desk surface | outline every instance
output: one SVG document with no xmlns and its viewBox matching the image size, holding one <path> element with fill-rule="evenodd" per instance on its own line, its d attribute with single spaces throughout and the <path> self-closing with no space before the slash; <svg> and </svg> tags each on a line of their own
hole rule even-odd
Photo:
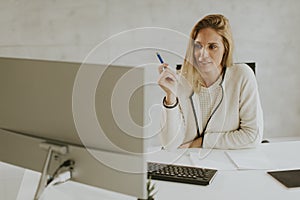
<svg viewBox="0 0 300 200">
<path fill-rule="evenodd" d="M 292 141 L 290 142 L 282 142 L 278 143 L 262 144 L 256 149 L 264 154 L 271 163 L 272 168 L 267 170 L 265 169 L 239 170 L 235 169 L 235 165 L 231 163 L 231 168 L 229 158 L 227 165 L 220 166 L 217 175 L 211 184 L 207 186 L 202 186 L 161 181 L 154 181 L 158 191 L 155 197 L 156 200 L 193 198 L 194 197 L 198 199 L 202 197 L 207 200 L 214 199 L 231 199 L 235 200 L 266 199 L 284 199 L 288 200 L 298 199 L 300 195 L 300 188 L 296 188 L 288 189 L 265 172 L 269 170 L 286 169 L 300 169 L 300 157 L 298 153 L 300 150 L 300 141 Z M 0 163 L 0 174 L 5 175 L 0 177 L 0 199 L 28 199 L 34 192 L 39 177 L 38 173 L 10 166 L 6 164 Z M 126 199 L 130 200 L 135 198 L 76 183 L 69 182 L 48 190 L 45 194 L 45 200 L 50 199 L 76 200 L 77 199 Z M 170 162 L 187 165 L 195 165 L 191 160 L 189 156 L 189 152 L 198 152 L 200 149 L 191 149 L 187 150 L 178 150 L 174 152 L 162 151 L 147 157 L 149 161 Z M 225 162 L 224 151 L 218 150 L 214 150 L 202 160 L 216 159 L 215 165 Z M 15 192 L 8 180 L 20 181 L 15 188 Z"/>
<path fill-rule="evenodd" d="M 300 195 L 300 188 L 287 188 L 265 172 L 280 169 L 300 169 L 300 157 L 298 152 L 300 151 L 300 141 L 295 141 L 291 142 L 283 142 L 277 143 L 261 144 L 257 149 L 253 149 L 253 151 L 258 151 L 263 153 L 266 158 L 271 162 L 271 169 L 240 170 L 231 168 L 226 165 L 227 168 L 218 170 L 218 173 L 211 184 L 207 186 L 201 186 L 168 182 L 162 181 L 155 181 L 158 189 L 157 199 L 178 199 L 183 199 L 187 197 L 202 197 L 207 200 L 212 199 L 229 199 L 233 200 L 262 199 L 298 199 Z M 172 162 L 172 160 L 176 160 L 175 163 L 193 165 L 186 153 L 182 153 L 182 150 L 178 150 L 176 153 L 172 152 L 164 152 L 160 158 L 155 160 L 162 161 L 168 158 L 168 162 Z M 203 160 L 210 159 L 211 154 L 215 159 L 217 154 L 223 163 L 225 159 L 220 155 L 224 154 L 224 151 L 216 150 L 212 150 L 214 151 Z M 198 149 L 192 149 L 189 151 L 199 151 Z M 180 158 L 176 157 L 181 154 Z M 154 160 L 154 157 L 149 159 Z"/>
</svg>

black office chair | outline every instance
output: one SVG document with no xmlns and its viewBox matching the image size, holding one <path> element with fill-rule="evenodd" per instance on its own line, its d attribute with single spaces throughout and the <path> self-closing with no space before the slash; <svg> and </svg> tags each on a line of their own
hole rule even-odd
<svg viewBox="0 0 300 200">
<path fill-rule="evenodd" d="M 255 75 L 256 73 L 255 69 L 256 67 L 256 63 L 254 62 L 247 62 L 244 64 L 247 64 L 253 71 Z"/>
</svg>

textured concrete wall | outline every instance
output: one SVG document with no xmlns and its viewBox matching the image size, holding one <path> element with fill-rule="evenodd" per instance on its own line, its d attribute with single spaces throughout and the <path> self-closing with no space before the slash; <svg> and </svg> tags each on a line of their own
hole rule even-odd
<svg viewBox="0 0 300 200">
<path fill-rule="evenodd" d="M 146 49 L 141 50 L 141 47 L 153 47 L 168 50 L 164 52 L 167 62 L 173 65 L 180 62 L 186 47 L 186 38 L 195 22 L 208 13 L 221 13 L 228 17 L 232 26 L 235 42 L 235 61 L 255 61 L 257 65 L 257 79 L 259 84 L 265 120 L 265 137 L 288 136 L 300 136 L 300 106 L 299 102 L 300 98 L 299 58 L 300 52 L 300 15 L 298 11 L 300 7 L 300 1 L 294 0 L 281 1 L 277 0 L 225 0 L 221 1 L 201 0 L 171 1 L 151 0 L 138 1 L 108 0 L 65 0 L 61 1 L 55 0 L 44 1 L 38 0 L 0 0 L 0 56 L 20 57 L 59 60 L 82 61 L 97 45 L 101 44 L 98 54 L 92 56 L 91 60 L 102 63 L 114 62 L 115 64 L 130 65 L 143 65 L 157 62 L 152 50 Z M 147 79 L 152 80 L 157 78 L 155 66 Z M 160 27 L 165 29 L 159 31 L 153 28 L 133 30 L 132 29 L 143 27 Z M 169 51 L 173 51 L 173 57 Z M 110 36 L 115 36 L 107 40 Z"/>
</svg>

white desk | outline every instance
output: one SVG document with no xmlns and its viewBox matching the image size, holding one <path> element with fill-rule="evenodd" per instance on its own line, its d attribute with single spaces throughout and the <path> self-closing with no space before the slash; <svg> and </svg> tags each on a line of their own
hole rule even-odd
<svg viewBox="0 0 300 200">
<path fill-rule="evenodd" d="M 266 173 L 266 169 L 254 170 L 238 170 L 232 169 L 222 170 L 220 169 L 217 175 L 211 184 L 207 186 L 201 186 L 161 181 L 153 181 L 156 185 L 158 192 L 155 197 L 156 200 L 179 199 L 203 199 L 207 200 L 214 199 L 248 200 L 259 199 L 281 199 L 290 200 L 299 199 L 300 195 L 300 188 L 288 189 L 272 177 Z M 25 172 L 25 177 L 19 168 L 11 167 L 0 162 L 0 199 L 11 200 L 9 199 L 27 200 L 34 191 L 38 180 L 38 174 L 27 170 Z M 49 190 L 47 192 L 44 199 L 56 199 L 65 200 L 86 199 L 90 200 L 103 199 L 116 199 L 133 200 L 135 198 L 72 182 L 69 182 Z M 286 142 L 262 144 L 256 149 L 262 152 L 272 162 L 272 169 L 289 169 L 300 168 L 300 157 L 298 153 L 300 150 L 300 141 Z M 188 155 L 184 150 L 178 150 L 174 152 L 163 151 L 158 153 L 160 156 L 153 155 L 148 157 L 152 161 L 165 162 L 174 161 L 179 164 L 192 165 Z M 224 162 L 224 151 L 213 151 L 206 159 L 211 159 L 211 156 L 221 155 L 221 162 Z M 8 180 L 22 181 L 21 184 L 17 182 L 16 190 L 13 189 Z M 197 151 L 200 149 L 191 149 L 189 151 Z"/>
<path fill-rule="evenodd" d="M 200 199 L 202 198 L 206 200 L 218 199 L 243 200 L 266 199 L 279 200 L 283 199 L 288 200 L 300 199 L 300 188 L 296 188 L 288 189 L 272 177 L 265 172 L 269 170 L 262 169 L 260 170 L 219 170 L 217 175 L 211 184 L 207 186 L 201 186 L 160 181 L 155 181 L 158 189 L 157 199 L 183 199 L 187 198 L 194 199 Z M 299 154 L 300 150 L 300 141 L 295 142 L 286 142 L 265 144 L 261 144 L 257 149 L 265 154 L 266 157 L 270 160 L 273 169 L 293 169 L 297 168 L 300 169 L 300 158 Z M 184 155 L 175 163 L 187 164 L 191 164 L 188 156 Z M 169 160 L 175 158 L 175 153 L 169 153 Z M 163 161 L 166 155 L 165 155 L 159 159 Z"/>
</svg>

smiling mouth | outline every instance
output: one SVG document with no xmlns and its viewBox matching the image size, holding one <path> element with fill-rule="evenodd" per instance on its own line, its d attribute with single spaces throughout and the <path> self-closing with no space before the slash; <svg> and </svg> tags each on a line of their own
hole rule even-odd
<svg viewBox="0 0 300 200">
<path fill-rule="evenodd" d="M 204 65 L 211 64 L 213 62 L 199 62 L 199 64 Z"/>
</svg>

